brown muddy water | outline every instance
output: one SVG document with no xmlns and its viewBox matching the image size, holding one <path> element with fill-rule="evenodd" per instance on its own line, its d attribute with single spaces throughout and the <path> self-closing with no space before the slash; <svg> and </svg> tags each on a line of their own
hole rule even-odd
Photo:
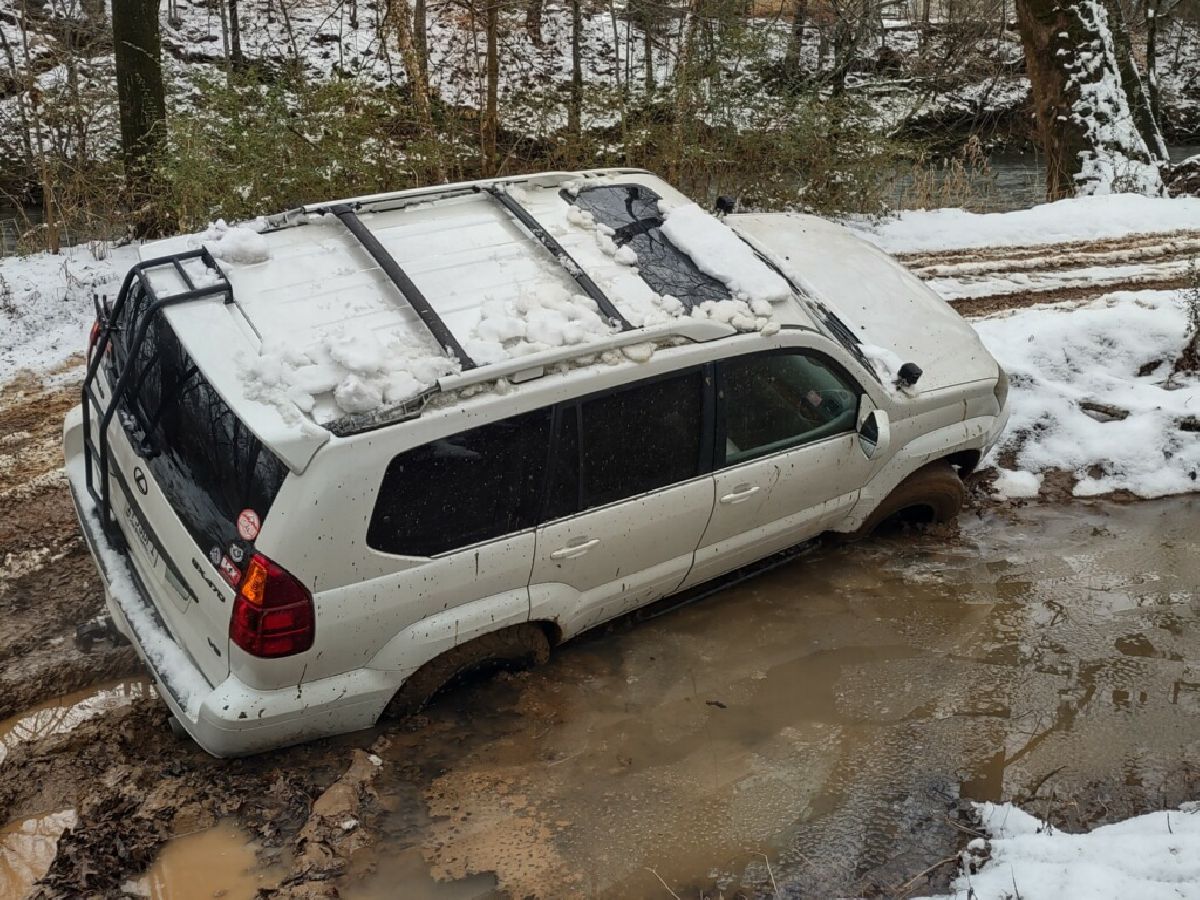
<svg viewBox="0 0 1200 900">
<path fill-rule="evenodd" d="M 953 855 L 964 834 L 958 811 L 966 800 L 1011 799 L 1069 829 L 1200 797 L 1200 499 L 1175 499 L 1124 505 L 1100 502 L 966 513 L 957 535 L 900 535 L 849 548 L 827 548 L 692 605 L 562 647 L 547 667 L 455 692 L 419 722 L 392 727 L 369 822 L 376 843 L 357 853 L 338 885 L 342 897 L 465 900 L 492 896 L 566 898 L 899 895 L 932 887 L 920 872 Z M 163 900 L 200 896 L 248 897 L 270 881 L 281 854 L 258 853 L 237 828 L 226 826 L 169 843 L 154 871 L 184 872 L 185 878 L 141 882 Z M 14 846 L 46 855 L 38 823 L 15 823 L 0 839 L 0 874 L 23 864 Z M 376 735 L 370 732 L 332 745 L 368 746 Z M 952 871 L 945 864 L 933 872 L 933 888 Z"/>
</svg>

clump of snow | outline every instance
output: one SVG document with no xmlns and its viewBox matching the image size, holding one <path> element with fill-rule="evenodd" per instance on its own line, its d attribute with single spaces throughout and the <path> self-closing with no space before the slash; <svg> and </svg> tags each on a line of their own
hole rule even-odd
<svg viewBox="0 0 1200 900">
<path fill-rule="evenodd" d="M 725 284 L 736 299 L 751 303 L 758 301 L 769 303 L 783 302 L 792 296 L 791 285 L 757 256 L 749 245 L 742 241 L 732 229 L 693 203 L 665 208 L 659 203 L 664 219 L 662 232 L 677 248 L 688 254 L 699 269 Z"/>
<path fill-rule="evenodd" d="M 1200 897 L 1200 803 L 1185 803 L 1177 810 L 1158 811 L 1097 828 L 1086 834 L 1068 834 L 1010 804 L 975 803 L 984 830 L 991 841 L 974 841 L 963 854 L 962 873 L 951 883 L 952 892 L 940 900 L 972 897 L 976 900 L 1003 900 L 1018 896 L 1026 900 L 1057 900 L 1086 897 L 1090 900 L 1176 900 Z M 977 859 L 990 851 L 990 857 L 972 874 Z"/>
<path fill-rule="evenodd" d="M 1200 221 L 1200 198 L 1161 199 L 1131 194 L 1110 194 L 1069 199 L 1005 213 L 970 213 L 961 209 L 909 210 L 879 222 L 857 219 L 845 223 L 858 231 L 863 238 L 892 253 L 902 253 L 986 247 L 1018 246 L 1104 239 L 1127 236 L 1131 233 L 1161 233 L 1185 229 L 1195 229 Z"/>
<path fill-rule="evenodd" d="M 248 265 L 265 262 L 271 257 L 266 239 L 256 231 L 246 226 L 230 226 L 222 219 L 217 219 L 201 236 L 201 241 L 215 257 L 231 263 Z"/>
<path fill-rule="evenodd" d="M 769 319 L 764 316 L 756 316 L 751 304 L 741 299 L 734 300 L 706 301 L 692 308 L 691 316 L 698 319 L 709 320 L 730 325 L 740 331 L 764 330 L 769 325 Z"/>
<path fill-rule="evenodd" d="M 481 305 L 479 320 L 472 328 L 465 345 L 467 351 L 477 363 L 487 364 L 558 347 L 582 344 L 592 339 L 607 337 L 613 332 L 612 326 L 602 318 L 595 302 L 585 294 L 572 294 L 559 286 L 539 285 L 534 289 L 524 290 L 514 299 L 505 301 L 486 298 Z"/>
<path fill-rule="evenodd" d="M 1145 498 L 1200 490 L 1200 439 L 1180 426 L 1200 413 L 1200 378 L 1166 379 L 1183 346 L 1188 322 L 1181 296 L 1171 291 L 1116 292 L 1082 305 L 1068 304 L 1009 311 L 973 323 L 984 344 L 1010 376 L 1010 419 L 1005 433 L 993 452 L 993 461 L 1011 454 L 1018 469 L 1032 473 L 1053 469 L 1070 469 L 1078 479 L 1074 491 L 1079 497 L 1124 490 Z M 1090 414 L 1081 403 L 1115 409 L 1118 416 Z"/>
<path fill-rule="evenodd" d="M 1000 467 L 998 476 L 993 484 L 993 489 L 1000 499 L 1026 499 L 1038 496 L 1043 478 L 1042 474 L 1025 471 L 1014 471 Z"/>
<path fill-rule="evenodd" d="M 305 348 L 295 348 L 282 343 L 266 344 L 258 356 L 240 360 L 245 396 L 276 407 L 287 421 L 299 421 L 298 412 L 311 413 L 319 424 L 346 414 L 357 414 L 409 400 L 434 385 L 439 378 L 458 372 L 460 364 L 430 342 L 389 332 L 376 333 L 362 328 L 347 327 L 332 331 Z"/>
</svg>

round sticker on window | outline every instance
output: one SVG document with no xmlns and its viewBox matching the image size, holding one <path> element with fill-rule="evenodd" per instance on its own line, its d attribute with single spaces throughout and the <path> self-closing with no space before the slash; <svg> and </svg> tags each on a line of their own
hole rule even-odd
<svg viewBox="0 0 1200 900">
<path fill-rule="evenodd" d="M 252 541 L 258 535 L 260 528 L 260 520 L 256 512 L 252 509 L 244 509 L 239 515 L 237 519 L 237 530 L 239 535 L 243 540 Z"/>
</svg>

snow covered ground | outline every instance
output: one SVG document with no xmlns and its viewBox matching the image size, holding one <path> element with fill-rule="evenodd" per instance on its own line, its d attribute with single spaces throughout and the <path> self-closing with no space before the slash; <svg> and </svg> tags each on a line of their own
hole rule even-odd
<svg viewBox="0 0 1200 900">
<path fill-rule="evenodd" d="M 1177 810 L 1158 811 L 1094 829 L 1086 834 L 1066 834 L 1010 804 L 977 803 L 982 826 L 991 840 L 975 839 L 963 853 L 961 873 L 952 884 L 952 894 L 924 900 L 1014 900 L 1061 900 L 1065 898 L 1088 898 L 1092 900 L 1183 900 L 1200 897 L 1200 803 L 1185 803 Z"/>
</svg>

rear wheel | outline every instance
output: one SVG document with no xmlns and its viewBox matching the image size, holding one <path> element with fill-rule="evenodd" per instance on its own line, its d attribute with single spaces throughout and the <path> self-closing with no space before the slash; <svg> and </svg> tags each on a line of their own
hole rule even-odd
<svg viewBox="0 0 1200 900">
<path fill-rule="evenodd" d="M 962 509 L 966 495 L 965 486 L 948 461 L 942 460 L 923 467 L 903 480 L 868 518 L 860 528 L 849 537 L 853 540 L 868 537 L 882 527 L 891 524 L 939 524 L 952 521 Z"/>
<path fill-rule="evenodd" d="M 533 623 L 523 623 L 495 631 L 458 645 L 423 665 L 405 682 L 386 708 L 384 716 L 401 717 L 419 713 L 438 695 L 471 678 L 502 670 L 515 670 L 542 664 L 549 660 L 550 642 L 542 628 Z"/>
</svg>

